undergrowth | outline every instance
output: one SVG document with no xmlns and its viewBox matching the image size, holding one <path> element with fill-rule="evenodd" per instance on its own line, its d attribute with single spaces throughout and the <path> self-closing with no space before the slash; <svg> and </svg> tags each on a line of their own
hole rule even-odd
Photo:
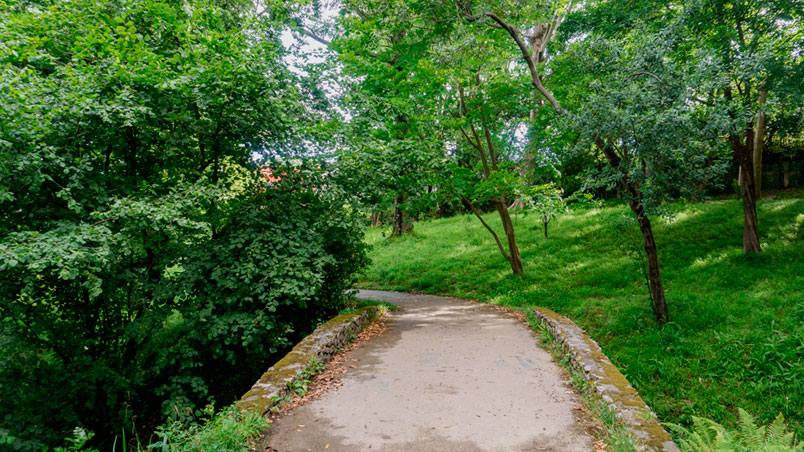
<svg viewBox="0 0 804 452">
<path fill-rule="evenodd" d="M 188 426 L 177 422 L 169 422 L 157 431 L 159 441 L 148 446 L 149 450 L 156 452 L 245 452 L 249 450 L 252 441 L 256 440 L 269 425 L 266 419 L 255 413 L 240 410 L 233 406 L 226 407 L 216 414 L 212 406 L 208 406 L 204 411 L 205 415 L 199 423 L 195 423 Z"/>
<path fill-rule="evenodd" d="M 150 444 L 143 444 L 138 440 L 133 444 L 128 442 L 123 435 L 121 442 L 115 441 L 111 452 L 246 452 L 251 450 L 256 441 L 269 426 L 268 420 L 257 414 L 240 410 L 234 405 L 227 406 L 216 413 L 213 405 L 209 405 L 202 410 L 202 416 L 197 420 L 188 424 L 174 420 L 170 420 L 158 428 L 155 434 L 158 440 Z M 69 446 L 55 448 L 53 452 L 99 452 L 97 448 L 88 447 L 87 443 L 95 435 L 81 428 L 76 428 L 71 437 L 65 439 Z"/>
</svg>

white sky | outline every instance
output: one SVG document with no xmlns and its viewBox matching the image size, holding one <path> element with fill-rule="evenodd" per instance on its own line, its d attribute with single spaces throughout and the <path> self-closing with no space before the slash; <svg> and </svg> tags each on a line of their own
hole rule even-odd
<svg viewBox="0 0 804 452">
<path fill-rule="evenodd" d="M 288 30 L 286 30 L 281 33 L 280 39 L 282 43 L 287 49 L 291 50 L 291 54 L 286 57 L 286 61 L 295 72 L 299 72 L 299 66 L 310 63 L 314 64 L 323 62 L 325 58 L 323 54 L 327 51 L 327 47 L 321 43 L 313 39 L 303 35 L 295 34 Z M 318 20 L 328 23 L 332 23 L 339 13 L 339 9 L 332 5 L 322 5 L 321 16 Z"/>
</svg>

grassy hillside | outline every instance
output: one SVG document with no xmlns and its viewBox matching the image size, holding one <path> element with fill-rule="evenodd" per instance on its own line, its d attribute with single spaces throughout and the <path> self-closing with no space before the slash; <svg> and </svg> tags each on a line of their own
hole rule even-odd
<svg viewBox="0 0 804 452">
<path fill-rule="evenodd" d="M 514 307 L 545 306 L 568 316 L 586 328 L 664 422 L 687 422 L 691 415 L 706 416 L 731 425 L 739 406 L 769 422 L 781 411 L 800 436 L 804 436 L 804 199 L 762 200 L 759 209 L 762 254 L 745 256 L 742 251 L 742 205 L 736 200 L 670 206 L 676 213 L 670 220 L 654 220 L 671 320 L 665 327 L 654 323 L 638 250 L 640 241 L 633 217 L 625 206 L 590 209 L 562 216 L 550 223 L 550 237 L 545 240 L 538 216 L 518 214 L 515 223 L 527 275 L 515 277 L 490 236 L 474 216 L 462 216 L 416 224 L 414 233 L 402 238 L 386 239 L 387 231 L 373 229 L 366 238 L 373 246 L 371 267 L 365 272 L 359 285 L 363 288 L 422 292 L 470 298 Z M 501 231 L 497 214 L 488 214 L 485 219 Z"/>
</svg>

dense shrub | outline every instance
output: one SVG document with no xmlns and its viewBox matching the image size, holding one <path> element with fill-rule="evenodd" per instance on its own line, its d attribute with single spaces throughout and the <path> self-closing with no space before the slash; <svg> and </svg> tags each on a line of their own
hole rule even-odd
<svg viewBox="0 0 804 452">
<path fill-rule="evenodd" d="M 152 415 L 159 411 L 184 420 L 196 415 L 198 406 L 217 401 L 230 404 L 284 350 L 326 318 L 341 309 L 355 272 L 366 262 L 359 225 L 327 191 L 316 188 L 325 181 L 312 170 L 299 170 L 306 178 L 296 175 L 266 188 L 257 183 L 234 199 L 219 200 L 216 228 L 207 223 L 208 234 L 193 237 L 194 230 L 204 231 L 203 222 L 173 231 L 163 245 L 171 261 L 163 261 L 154 280 L 137 287 L 129 279 L 146 278 L 148 269 L 130 269 L 131 253 L 124 230 L 137 220 L 133 213 L 113 231 L 107 227 L 50 231 L 31 241 L 30 234 L 8 234 L 0 250 L 3 295 L 2 352 L 0 356 L 0 410 L 6 435 L 16 437 L 15 447 L 32 450 L 79 425 L 106 437 L 144 415 L 146 423 L 160 422 Z M 175 221 L 192 223 L 172 204 Z M 195 206 L 204 205 L 197 196 Z"/>
<path fill-rule="evenodd" d="M 268 187 L 250 158 L 260 152 L 291 153 L 314 141 L 309 128 L 322 112 L 305 103 L 304 83 L 287 68 L 274 14 L 253 15 L 251 1 L 77 0 L 67 2 L 0 0 L 0 371 L 0 443 L 21 451 L 56 446 L 77 426 L 96 433 L 91 446 L 107 451 L 115 434 L 150 431 L 168 412 L 181 419 L 213 400 L 230 402 L 273 356 L 340 305 L 354 271 L 365 261 L 359 232 L 322 167 L 300 164 Z"/>
<path fill-rule="evenodd" d="M 277 352 L 287 348 L 343 307 L 355 273 L 366 263 L 365 245 L 360 241 L 362 234 L 356 222 L 329 193 L 318 189 L 326 182 L 315 170 L 296 167 L 280 181 L 233 206 L 230 211 L 231 221 L 214 235 L 209 242 L 193 246 L 179 265 L 173 286 L 181 299 L 172 315 L 170 325 L 162 330 L 164 340 L 155 341 L 147 359 L 167 380 L 147 385 L 175 399 L 164 403 L 175 407 L 205 397 L 208 389 L 223 396 L 236 397 L 276 358 Z"/>
</svg>

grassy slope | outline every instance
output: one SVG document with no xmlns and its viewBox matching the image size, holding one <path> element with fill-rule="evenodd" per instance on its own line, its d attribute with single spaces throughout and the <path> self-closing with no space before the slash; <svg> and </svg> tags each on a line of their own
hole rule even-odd
<svg viewBox="0 0 804 452">
<path fill-rule="evenodd" d="M 474 216 L 463 216 L 417 224 L 413 235 L 388 240 L 379 229 L 370 231 L 367 239 L 373 246 L 371 267 L 364 273 L 359 287 L 444 294 L 487 301 L 513 307 L 546 306 L 570 317 L 591 334 L 664 422 L 688 422 L 691 415 L 710 417 L 731 424 L 739 406 L 767 421 L 782 412 L 800 436 L 804 436 L 804 199 L 762 200 L 759 211 L 763 254 L 744 255 L 741 248 L 742 208 L 738 201 L 731 200 L 702 204 L 676 205 L 677 214 L 672 221 L 654 221 L 656 234 L 672 322 L 660 328 L 653 320 L 639 257 L 634 252 L 638 241 L 635 222 L 623 206 L 575 212 L 553 220 L 549 239 L 545 239 L 537 215 L 517 216 L 515 223 L 527 275 L 522 278 L 513 276 L 490 236 Z M 489 213 L 485 219 L 501 231 L 499 218 Z"/>
</svg>

